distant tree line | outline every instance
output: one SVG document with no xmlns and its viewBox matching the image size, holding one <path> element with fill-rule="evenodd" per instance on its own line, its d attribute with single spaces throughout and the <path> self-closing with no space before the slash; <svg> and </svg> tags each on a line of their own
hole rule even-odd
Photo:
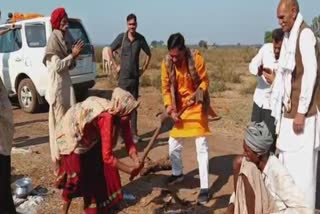
<svg viewBox="0 0 320 214">
<path fill-rule="evenodd" d="M 165 46 L 164 41 L 160 40 L 160 41 L 153 40 L 150 45 L 154 48 L 162 47 Z"/>
</svg>

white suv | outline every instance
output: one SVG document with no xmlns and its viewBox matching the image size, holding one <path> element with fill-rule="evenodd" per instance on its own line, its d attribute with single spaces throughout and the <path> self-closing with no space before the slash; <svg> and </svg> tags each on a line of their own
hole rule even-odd
<svg viewBox="0 0 320 214">
<path fill-rule="evenodd" d="M 42 61 L 49 36 L 52 31 L 50 17 L 41 17 L 32 19 L 24 20 L 15 23 L 16 29 L 8 32 L 0 37 L 0 75 L 10 96 L 18 95 L 19 104 L 24 111 L 32 113 L 38 111 L 40 104 L 45 103 L 45 95 L 48 83 L 48 72 Z M 82 39 L 85 43 L 85 47 L 77 61 L 74 69 L 70 71 L 71 78 L 75 89 L 76 95 L 85 95 L 89 88 L 93 87 L 95 83 L 96 73 L 96 68 L 94 52 L 94 48 L 90 41 L 88 36 L 80 20 L 78 19 L 69 19 L 69 31 L 73 40 Z M 4 25 L 0 25 L 0 30 L 9 26 Z"/>
</svg>

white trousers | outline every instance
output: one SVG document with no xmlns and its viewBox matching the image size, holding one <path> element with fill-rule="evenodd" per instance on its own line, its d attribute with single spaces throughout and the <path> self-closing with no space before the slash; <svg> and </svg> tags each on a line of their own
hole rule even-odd
<svg viewBox="0 0 320 214">
<path fill-rule="evenodd" d="M 318 158 L 318 152 L 315 148 L 316 140 L 316 117 L 309 117 L 311 118 L 306 118 L 304 131 L 302 134 L 296 135 L 293 130 L 293 119 L 282 118 L 280 133 L 278 139 L 277 146 L 279 150 L 279 159 L 282 163 L 287 169 L 292 177 L 294 181 L 303 193 L 304 193 L 308 208 L 315 209 L 316 195 L 317 162 Z"/>
<path fill-rule="evenodd" d="M 198 137 L 195 139 L 197 154 L 197 158 L 199 170 L 200 184 L 200 188 L 203 189 L 207 189 L 209 188 L 208 175 L 209 164 L 208 153 L 208 149 L 207 138 L 205 137 Z M 183 144 L 182 139 L 176 139 L 170 136 L 169 141 L 169 154 L 172 164 L 172 174 L 176 176 L 181 175 L 183 172 L 183 166 L 182 161 L 181 154 L 183 147 L 182 142 Z"/>
</svg>

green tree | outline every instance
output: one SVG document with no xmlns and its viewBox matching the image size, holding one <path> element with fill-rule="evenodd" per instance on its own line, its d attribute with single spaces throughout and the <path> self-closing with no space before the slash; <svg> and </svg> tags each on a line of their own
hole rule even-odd
<svg viewBox="0 0 320 214">
<path fill-rule="evenodd" d="M 311 27 L 317 37 L 320 38 L 320 16 L 318 16 L 313 19 Z"/>
<path fill-rule="evenodd" d="M 158 43 L 157 42 L 156 40 L 153 40 L 150 45 L 155 48 L 156 48 Z"/>
<path fill-rule="evenodd" d="M 208 49 L 208 45 L 207 41 L 201 40 L 200 40 L 198 44 L 199 47 L 201 48 Z"/>
<path fill-rule="evenodd" d="M 272 41 L 272 32 L 270 31 L 266 31 L 264 37 L 264 43 L 271 43 Z"/>
</svg>

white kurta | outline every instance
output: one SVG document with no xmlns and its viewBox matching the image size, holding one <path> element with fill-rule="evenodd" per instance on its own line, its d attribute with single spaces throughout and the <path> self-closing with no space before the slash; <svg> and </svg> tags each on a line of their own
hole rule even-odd
<svg viewBox="0 0 320 214">
<path fill-rule="evenodd" d="M 278 137 L 277 146 L 280 152 L 279 154 L 279 158 L 287 169 L 300 189 L 304 192 L 306 199 L 310 208 L 315 209 L 316 184 L 318 152 L 320 125 L 319 127 L 320 114 L 306 118 L 305 121 L 304 132 L 298 135 L 293 132 L 293 123 L 294 119 L 291 119 L 282 117 L 280 127 L 280 132 Z M 304 114 L 308 111 L 314 90 L 317 73 L 317 61 L 315 51 L 316 38 L 310 29 L 305 29 L 301 32 L 300 39 L 300 48 L 304 70 L 301 86 L 301 92 L 298 107 L 298 112 Z M 286 45 L 285 39 L 283 45 Z"/>
<path fill-rule="evenodd" d="M 72 55 L 69 55 L 65 58 L 61 60 L 58 56 L 55 55 L 51 57 L 51 61 L 47 60 L 46 62 L 49 74 L 49 84 L 46 95 L 46 99 L 49 104 L 49 125 L 50 147 L 52 160 L 55 162 L 59 157 L 58 149 L 57 149 L 55 137 L 55 129 L 57 121 L 60 121 L 69 108 L 76 103 L 76 100 L 69 72 L 69 67 L 73 64 L 73 59 Z"/>
<path fill-rule="evenodd" d="M 267 82 L 264 76 L 258 76 L 258 69 L 262 64 L 264 68 L 267 68 L 271 69 L 275 73 L 278 67 L 278 60 L 276 60 L 272 43 L 265 43 L 260 49 L 258 53 L 251 61 L 249 65 L 249 69 L 250 73 L 258 77 L 257 78 L 258 83 L 254 93 L 253 99 L 255 103 L 256 104 L 261 108 L 271 110 L 270 103 L 271 89 L 271 85 Z"/>
<path fill-rule="evenodd" d="M 300 189 L 304 192 L 306 200 L 310 208 L 315 209 L 317 168 L 318 150 L 314 147 L 319 141 L 319 137 L 316 131 L 317 127 L 317 122 L 318 116 L 314 116 L 306 118 L 305 125 L 304 134 L 296 135 L 293 130 L 293 119 L 283 118 L 281 122 L 280 133 L 278 137 L 278 148 L 280 152 L 279 155 L 279 159 L 288 170 L 296 183 Z"/>
</svg>

